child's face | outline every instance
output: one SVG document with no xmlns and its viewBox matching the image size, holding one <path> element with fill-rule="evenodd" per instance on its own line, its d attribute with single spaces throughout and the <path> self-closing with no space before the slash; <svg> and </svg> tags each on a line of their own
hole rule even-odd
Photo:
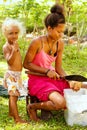
<svg viewBox="0 0 87 130">
<path fill-rule="evenodd" d="M 14 26 L 11 27 L 7 29 L 6 30 L 5 35 L 9 43 L 14 43 L 18 38 L 19 31 L 18 27 Z"/>
</svg>

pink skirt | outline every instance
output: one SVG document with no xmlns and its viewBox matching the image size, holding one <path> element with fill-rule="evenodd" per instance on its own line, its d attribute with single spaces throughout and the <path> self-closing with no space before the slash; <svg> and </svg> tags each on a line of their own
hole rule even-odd
<svg viewBox="0 0 87 130">
<path fill-rule="evenodd" d="M 49 94 L 54 91 L 55 91 L 59 92 L 63 97 L 64 93 L 64 89 L 70 88 L 69 83 L 65 80 L 63 79 L 59 80 L 57 79 L 55 80 L 48 77 L 35 76 L 31 75 L 33 76 L 29 76 L 28 84 L 28 88 L 30 95 L 35 96 L 41 101 L 45 101 L 49 100 Z"/>
</svg>

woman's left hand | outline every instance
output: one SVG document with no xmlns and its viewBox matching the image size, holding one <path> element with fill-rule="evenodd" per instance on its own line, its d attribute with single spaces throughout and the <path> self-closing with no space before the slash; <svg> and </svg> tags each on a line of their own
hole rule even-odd
<svg viewBox="0 0 87 130">
<path fill-rule="evenodd" d="M 77 81 L 70 81 L 69 84 L 70 84 L 70 88 L 74 90 L 75 91 L 81 90 L 79 89 L 82 87 L 82 83 Z"/>
</svg>

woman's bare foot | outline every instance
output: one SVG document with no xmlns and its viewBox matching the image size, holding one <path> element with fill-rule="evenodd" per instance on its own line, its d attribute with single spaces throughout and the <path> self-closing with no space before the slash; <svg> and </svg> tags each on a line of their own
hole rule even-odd
<svg viewBox="0 0 87 130">
<path fill-rule="evenodd" d="M 32 105 L 28 105 L 27 107 L 28 113 L 30 117 L 30 119 L 36 121 L 40 121 L 40 120 L 37 116 L 36 110 L 32 109 L 31 106 Z"/>
<path fill-rule="evenodd" d="M 20 124 L 24 123 L 28 123 L 28 122 L 23 120 L 19 118 L 20 119 L 14 119 L 16 124 L 20 123 L 18 124 L 22 123 Z"/>
</svg>

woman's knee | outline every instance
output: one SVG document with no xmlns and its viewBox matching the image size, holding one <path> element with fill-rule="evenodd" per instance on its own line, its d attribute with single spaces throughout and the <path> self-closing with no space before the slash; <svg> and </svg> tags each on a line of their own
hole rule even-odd
<svg viewBox="0 0 87 130">
<path fill-rule="evenodd" d="M 57 101 L 55 105 L 56 105 L 56 110 L 65 108 L 66 106 L 66 102 L 64 98 L 62 99 Z"/>
<path fill-rule="evenodd" d="M 55 111 L 56 110 L 65 108 L 66 104 L 65 98 L 58 92 L 54 91 L 56 92 L 52 92 L 49 96 L 49 99 L 53 102 L 54 106 Z"/>
</svg>

